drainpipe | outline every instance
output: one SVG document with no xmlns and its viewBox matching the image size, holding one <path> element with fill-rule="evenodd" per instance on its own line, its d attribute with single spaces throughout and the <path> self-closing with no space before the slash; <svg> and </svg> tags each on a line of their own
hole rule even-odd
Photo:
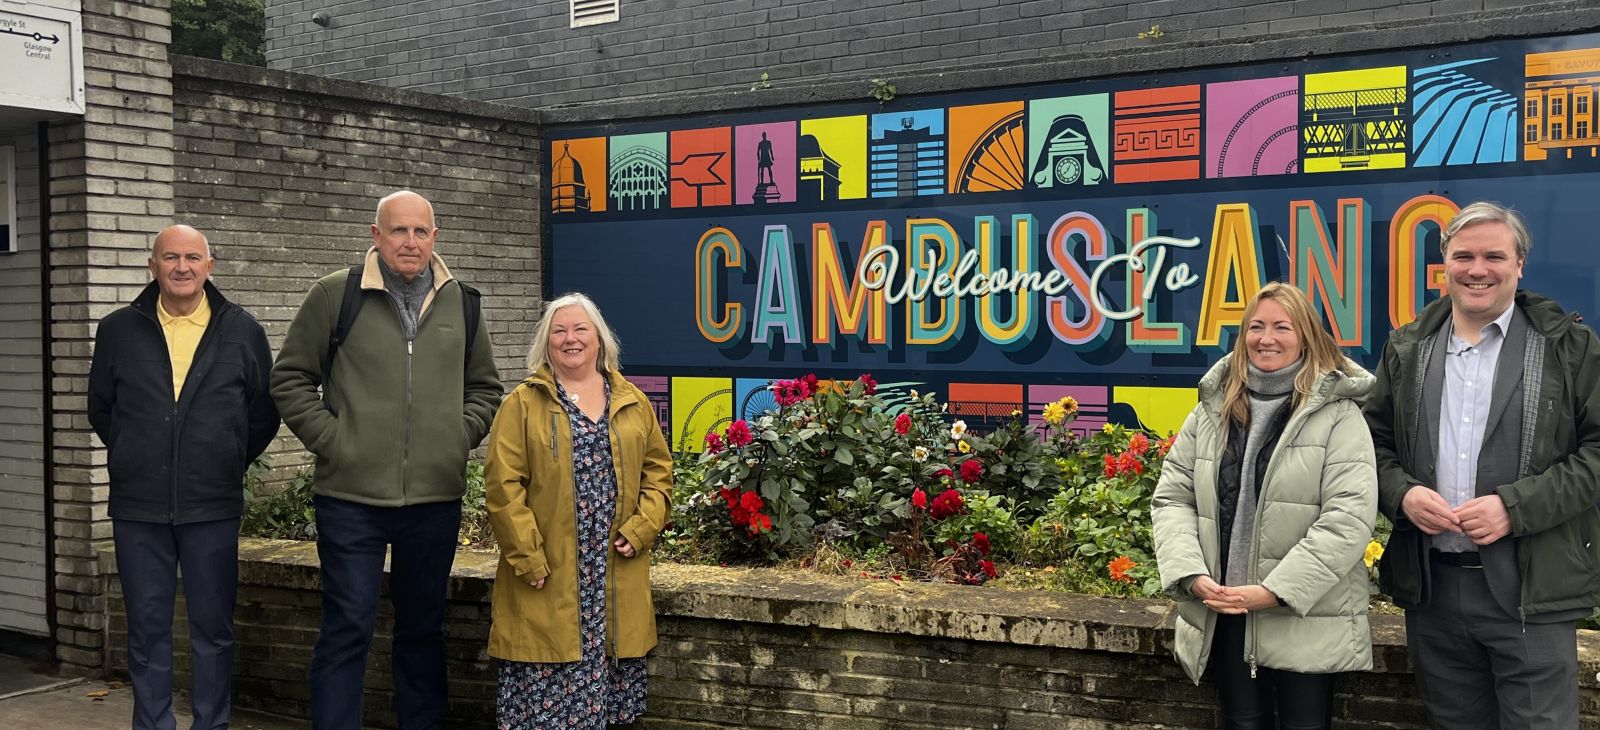
<svg viewBox="0 0 1600 730">
<path fill-rule="evenodd" d="M 40 299 L 42 360 L 43 470 L 46 588 L 45 593 L 47 627 L 49 631 L 48 644 L 52 658 L 56 655 L 58 627 L 56 569 L 56 539 L 54 481 L 53 356 L 50 237 L 51 205 L 48 122 L 38 122 L 37 127 L 39 190 Z"/>
</svg>

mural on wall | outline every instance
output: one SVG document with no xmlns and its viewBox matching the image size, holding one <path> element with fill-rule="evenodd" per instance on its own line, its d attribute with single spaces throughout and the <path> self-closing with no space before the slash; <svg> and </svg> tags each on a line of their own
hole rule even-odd
<svg viewBox="0 0 1600 730">
<path fill-rule="evenodd" d="M 808 201 L 827 201 L 858 199 L 866 196 L 866 156 L 867 118 L 862 115 L 830 118 L 801 120 L 798 146 L 800 199 Z"/>
<path fill-rule="evenodd" d="M 553 213 L 602 212 L 607 208 L 606 180 L 607 176 L 606 137 L 562 140 L 551 166 L 550 186 L 551 192 L 551 209 Z"/>
<path fill-rule="evenodd" d="M 1109 169 L 1104 154 L 1108 148 L 1108 98 L 1106 94 L 1087 95 L 1037 100 L 1029 103 L 1027 132 L 1030 164 L 1029 181 L 1034 188 L 1051 188 L 1078 185 L 1097 185 L 1108 181 Z"/>
<path fill-rule="evenodd" d="M 621 211 L 652 210 L 666 207 L 668 168 L 666 153 L 667 135 L 662 132 L 611 137 L 610 145 L 608 186 L 613 210 Z"/>
<path fill-rule="evenodd" d="M 948 172 L 950 193 L 969 193 L 1020 190 L 1024 188 L 1027 180 L 1027 157 L 1024 124 L 1024 102 L 1017 101 L 951 108 L 948 113 L 950 133 L 951 166 Z"/>
<path fill-rule="evenodd" d="M 1600 88 L 1600 48 L 1583 48 L 1526 55 L 1524 103 L 1526 115 L 1524 141 L 1524 159 L 1543 160 L 1551 158 L 1595 157 L 1600 141 L 1600 128 L 1596 124 L 1596 88 Z"/>
<path fill-rule="evenodd" d="M 1299 79 L 1291 76 L 1207 84 L 1205 96 L 1206 177 L 1214 178 L 1290 174 L 1298 170 Z"/>
<path fill-rule="evenodd" d="M 1345 71 L 1307 74 L 1303 83 L 1301 129 L 1304 142 L 1303 169 L 1307 172 L 1392 169 L 1406 167 L 1409 107 L 1405 65 Z"/>
<path fill-rule="evenodd" d="M 868 178 L 869 195 L 873 198 L 939 194 L 944 192 L 947 149 L 943 109 L 873 115 L 871 121 Z"/>
<path fill-rule="evenodd" d="M 788 121 L 769 124 L 742 125 L 735 129 L 736 184 L 735 201 L 740 204 L 790 203 L 796 200 L 796 122 Z"/>
<path fill-rule="evenodd" d="M 1188 180 L 1200 177 L 1200 86 L 1196 84 L 1176 87 L 1120 91 L 1114 95 L 1114 164 L 1116 183 L 1170 180 Z"/>
<path fill-rule="evenodd" d="M 671 160 L 669 167 L 671 187 L 671 204 L 674 208 L 730 205 L 732 200 L 732 162 L 730 129 L 726 127 L 706 129 L 675 131 L 670 134 Z"/>
<path fill-rule="evenodd" d="M 584 290 L 596 299 L 623 340 L 626 371 L 648 394 L 675 448 L 698 450 L 705 433 L 762 413 L 774 403 L 767 382 L 809 373 L 837 383 L 870 371 L 893 407 L 904 407 L 913 389 L 947 400 L 952 415 L 983 431 L 1017 416 L 1039 426 L 1044 406 L 1066 395 L 1078 399 L 1083 434 L 1110 422 L 1170 433 L 1194 403 L 1198 378 L 1235 344 L 1245 303 L 1267 281 L 1284 280 L 1306 290 L 1345 353 L 1372 367 L 1389 331 L 1409 322 L 1445 289 L 1438 235 L 1461 205 L 1478 200 L 1497 200 L 1525 211 L 1536 243 L 1524 268 L 1528 285 L 1587 315 L 1600 310 L 1600 249 L 1587 246 L 1600 182 L 1599 35 L 1501 41 L 1434 49 L 963 92 L 878 103 L 838 104 L 550 130 L 548 291 Z"/>
<path fill-rule="evenodd" d="M 1412 70 L 1413 148 L 1415 166 L 1457 165 L 1514 161 L 1516 156 L 1518 121 L 1516 96 L 1478 78 L 1479 73 L 1493 69 L 1488 64 L 1497 60 L 1492 58 L 1460 61 Z"/>
</svg>

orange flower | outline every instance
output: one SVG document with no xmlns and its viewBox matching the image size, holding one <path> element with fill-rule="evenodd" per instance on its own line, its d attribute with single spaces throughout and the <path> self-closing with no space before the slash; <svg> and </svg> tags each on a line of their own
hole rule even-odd
<svg viewBox="0 0 1600 730">
<path fill-rule="evenodd" d="M 1116 581 L 1125 582 L 1130 584 L 1134 582 L 1134 578 L 1127 572 L 1137 566 L 1136 562 L 1126 555 L 1121 555 L 1108 563 L 1108 568 L 1111 578 Z"/>
</svg>

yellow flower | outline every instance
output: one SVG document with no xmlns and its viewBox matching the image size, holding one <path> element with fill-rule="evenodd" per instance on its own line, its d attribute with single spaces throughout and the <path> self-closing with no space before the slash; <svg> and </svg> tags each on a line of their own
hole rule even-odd
<svg viewBox="0 0 1600 730">
<path fill-rule="evenodd" d="M 1382 557 L 1384 550 L 1384 546 L 1376 540 L 1371 540 L 1366 548 L 1363 558 L 1365 565 L 1369 568 L 1373 567 L 1378 560 Z"/>
<path fill-rule="evenodd" d="M 972 448 L 967 440 L 957 441 L 957 448 L 960 453 L 970 453 Z"/>
<path fill-rule="evenodd" d="M 1103 432 L 1107 434 L 1111 434 L 1115 432 L 1115 427 L 1110 423 L 1106 423 L 1102 428 Z"/>
<path fill-rule="evenodd" d="M 1059 401 L 1046 405 L 1043 411 L 1043 417 L 1046 422 L 1053 426 L 1058 426 L 1065 420 L 1066 414 L 1066 410 Z"/>
<path fill-rule="evenodd" d="M 1075 398 L 1071 396 L 1065 396 L 1057 401 L 1065 410 L 1069 416 L 1077 413 L 1079 409 L 1079 405 Z"/>
</svg>

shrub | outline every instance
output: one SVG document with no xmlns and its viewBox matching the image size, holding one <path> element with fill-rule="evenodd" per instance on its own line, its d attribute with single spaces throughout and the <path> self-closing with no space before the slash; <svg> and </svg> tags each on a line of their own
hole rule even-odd
<svg viewBox="0 0 1600 730">
<path fill-rule="evenodd" d="M 241 520 L 241 535 L 281 539 L 311 540 L 316 538 L 315 512 L 312 503 L 313 471 L 309 466 L 299 470 L 284 488 L 268 494 L 262 494 L 258 474 L 249 495 L 244 515 Z M 251 479 L 247 471 L 247 482 Z"/>
<path fill-rule="evenodd" d="M 1048 501 L 1045 512 L 1028 527 L 1020 557 L 1032 565 L 1055 565 L 1090 574 L 1085 579 L 1103 589 L 1097 592 L 1155 596 L 1159 591 L 1150 520 L 1150 500 L 1159 477 L 1160 464 L 1172 440 L 1155 441 L 1142 432 L 1109 426 L 1076 443 L 1075 452 L 1057 462 L 1062 474 L 1063 490 Z"/>
<path fill-rule="evenodd" d="M 313 495 L 314 467 L 302 467 L 284 488 L 267 494 L 260 484 L 268 470 L 263 459 L 259 459 L 246 471 L 246 508 L 241 520 L 241 534 L 246 536 L 281 539 L 314 540 L 317 536 Z M 463 498 L 463 514 L 459 539 L 461 545 L 489 549 L 496 548 L 487 518 L 483 464 L 479 461 L 469 461 L 466 467 L 467 488 Z"/>
</svg>

